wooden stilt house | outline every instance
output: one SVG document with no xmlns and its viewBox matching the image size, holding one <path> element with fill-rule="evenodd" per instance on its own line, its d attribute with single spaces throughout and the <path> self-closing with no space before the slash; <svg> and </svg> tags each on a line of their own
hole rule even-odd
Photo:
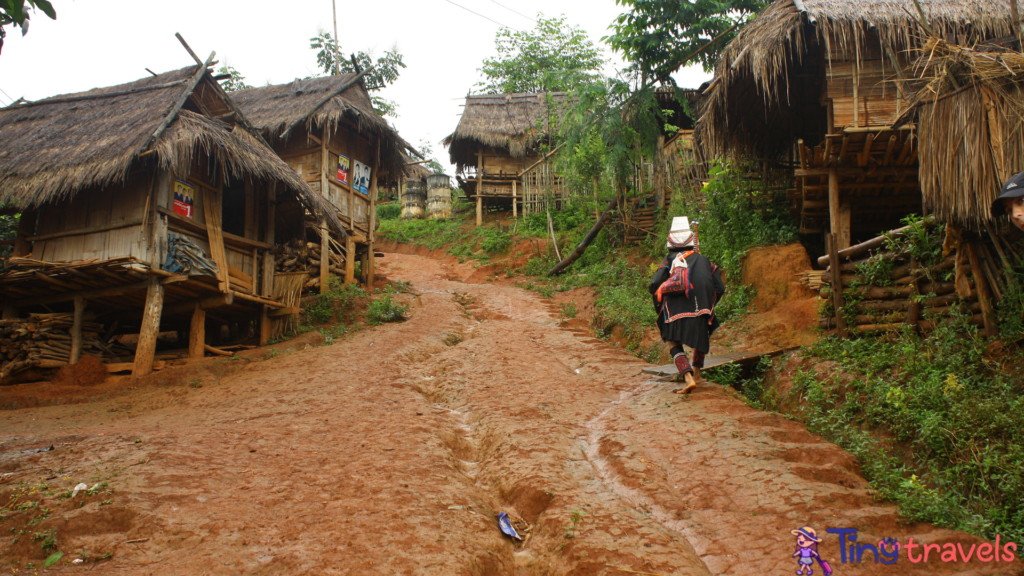
<svg viewBox="0 0 1024 576">
<path fill-rule="evenodd" d="M 322 221 L 308 222 L 312 238 L 322 243 L 321 253 L 327 253 L 333 247 L 344 254 L 344 282 L 355 283 L 355 261 L 360 260 L 361 274 L 368 286 L 372 286 L 374 279 L 374 248 L 378 183 L 405 170 L 403 155 L 411 147 L 374 111 L 361 74 L 344 74 L 238 91 L 232 94 L 239 107 L 263 134 L 283 160 L 289 164 L 308 185 L 328 203 L 343 226 L 339 242 L 334 242 Z M 321 258 L 320 285 L 325 285 L 328 274 L 328 258 Z"/>
<path fill-rule="evenodd" d="M 559 178 L 553 174 L 540 175 L 533 184 L 536 198 L 524 200 L 524 187 L 523 174 L 536 166 L 541 157 L 538 145 L 547 138 L 552 118 L 558 113 L 557 106 L 565 102 L 567 94 L 562 92 L 468 95 L 457 129 L 442 141 L 449 150 L 451 162 L 456 165 L 457 180 L 469 199 L 475 200 L 477 208 L 477 225 L 481 224 L 486 203 L 511 203 L 515 214 L 521 205 L 525 211 L 560 190 Z M 526 194 L 531 193 L 527 184 Z"/>
<path fill-rule="evenodd" d="M 338 231 L 342 228 L 332 208 L 282 161 L 248 122 L 210 74 L 211 55 L 205 63 L 115 86 L 13 105 L 0 111 L 0 205 L 15 205 L 22 215 L 12 257 L 1 263 L 0 292 L 4 318 L 0 323 L 0 378 L 30 368 L 53 368 L 91 353 L 113 363 L 132 363 L 133 375 L 145 375 L 152 369 L 160 331 L 176 330 L 187 343 L 188 356 L 201 357 L 207 348 L 207 326 L 229 332 L 246 331 L 258 320 L 260 339 L 266 341 L 271 317 L 291 312 L 274 293 L 274 259 L 270 249 L 309 211 Z M 135 348 L 114 346 L 111 336 L 138 334 Z"/>
<path fill-rule="evenodd" d="M 703 100 L 697 131 L 698 139 L 709 152 L 772 161 L 791 172 L 793 179 L 789 194 L 803 233 L 832 233 L 840 250 L 899 225 L 900 218 L 909 213 L 927 213 L 935 209 L 923 198 L 919 176 L 921 139 L 915 124 L 893 125 L 918 87 L 912 64 L 922 50 L 923 23 L 953 43 L 970 44 L 1011 33 L 1009 0 L 994 0 L 967 4 L 950 0 L 920 0 L 921 13 L 913 0 L 781 0 L 770 4 L 727 45 Z"/>
</svg>

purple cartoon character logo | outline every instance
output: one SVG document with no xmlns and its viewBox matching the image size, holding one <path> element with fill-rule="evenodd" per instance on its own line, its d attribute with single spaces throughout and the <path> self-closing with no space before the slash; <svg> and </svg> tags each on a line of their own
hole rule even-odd
<svg viewBox="0 0 1024 576">
<path fill-rule="evenodd" d="M 817 536 L 815 529 L 805 526 L 791 531 L 791 534 L 797 537 L 796 544 L 796 549 L 792 556 L 798 559 L 798 566 L 797 575 L 804 575 L 811 576 L 813 573 L 813 562 L 817 560 L 825 576 L 831 576 L 832 570 L 828 562 L 822 559 L 818 552 L 818 544 L 823 540 Z"/>
</svg>

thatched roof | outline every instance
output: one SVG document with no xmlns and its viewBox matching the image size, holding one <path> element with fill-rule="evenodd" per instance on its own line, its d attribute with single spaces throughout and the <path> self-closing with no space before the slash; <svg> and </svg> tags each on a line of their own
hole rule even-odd
<svg viewBox="0 0 1024 576">
<path fill-rule="evenodd" d="M 549 110 L 549 100 L 557 106 L 565 103 L 568 94 L 564 92 L 540 92 L 467 96 L 463 113 L 455 131 L 442 141 L 449 149 L 451 160 L 460 171 L 463 166 L 475 166 L 477 149 L 482 146 L 508 149 L 511 156 L 521 157 L 536 146 L 538 141 L 548 136 L 548 113 L 558 114 L 557 110 Z"/>
<path fill-rule="evenodd" d="M 899 53 L 918 49 L 922 34 L 913 0 L 778 0 L 768 6 L 733 39 L 725 49 L 706 94 L 698 129 L 702 141 L 713 150 L 745 153 L 776 149 L 787 144 L 791 134 L 780 134 L 778 140 L 771 132 L 780 132 L 766 124 L 765 117 L 791 105 L 798 95 L 790 91 L 793 75 L 806 60 L 812 47 L 819 47 L 825 54 L 855 51 L 865 53 L 867 38 L 874 38 Z M 1011 32 L 1009 0 L 919 0 L 935 32 L 954 42 L 967 43 L 990 37 L 1007 35 Z"/>
<path fill-rule="evenodd" d="M 951 44 L 933 37 L 925 46 L 919 64 L 920 75 L 928 83 L 918 92 L 916 116 L 920 132 L 920 178 L 923 197 L 939 219 L 953 221 L 979 231 L 992 221 L 990 206 L 999 194 L 1003 183 L 1024 167 L 1024 53 L 992 47 L 968 47 Z"/>
<path fill-rule="evenodd" d="M 356 82 L 315 110 L 311 110 L 330 93 L 341 88 L 354 78 L 355 74 L 342 74 L 334 76 L 296 80 L 291 83 L 254 88 L 233 92 L 232 97 L 249 120 L 272 141 L 280 138 L 290 125 L 308 115 L 305 124 L 306 131 L 325 125 L 331 132 L 346 119 L 353 123 L 359 130 L 369 132 L 381 139 L 379 170 L 391 174 L 402 173 L 404 165 L 401 154 L 411 148 L 386 121 L 374 111 L 369 95 L 361 82 Z"/>
<path fill-rule="evenodd" d="M 55 97 L 0 109 L 0 204 L 11 203 L 24 210 L 49 202 L 66 201 L 83 189 L 123 181 L 131 168 L 142 162 L 153 161 L 178 173 L 187 173 L 195 154 L 208 154 L 215 158 L 225 179 L 250 178 L 281 182 L 296 193 L 305 206 L 340 227 L 332 208 L 268 147 L 241 117 L 232 125 L 183 108 L 174 107 L 200 69 L 196 65 L 125 84 Z M 199 82 L 205 92 L 219 95 L 225 104 L 228 100 L 207 69 Z M 174 117 L 169 126 L 154 142 L 150 139 L 169 114 Z"/>
</svg>

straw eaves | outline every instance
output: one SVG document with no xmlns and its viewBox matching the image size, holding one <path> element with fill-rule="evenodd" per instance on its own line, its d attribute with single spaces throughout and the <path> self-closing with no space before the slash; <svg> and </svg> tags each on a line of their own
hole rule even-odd
<svg viewBox="0 0 1024 576">
<path fill-rule="evenodd" d="M 341 88 L 354 78 L 356 74 L 343 74 L 316 78 L 297 79 L 289 83 L 241 90 L 232 93 L 232 98 L 250 121 L 273 141 L 280 138 L 282 133 L 293 123 L 299 120 L 331 92 Z M 356 82 L 309 115 L 305 123 L 307 131 L 324 126 L 331 133 L 347 119 L 359 130 L 369 132 L 380 138 L 380 149 L 379 170 L 391 174 L 401 174 L 405 165 L 401 155 L 411 148 L 385 120 L 375 112 L 368 93 L 360 82 Z"/>
<path fill-rule="evenodd" d="M 24 210 L 46 203 L 66 201 L 82 190 L 124 181 L 130 169 L 148 161 L 151 152 L 155 162 L 180 174 L 187 173 L 196 154 L 208 154 L 215 158 L 226 179 L 250 177 L 281 182 L 295 192 L 306 207 L 329 220 L 336 229 L 343 227 L 334 215 L 334 210 L 264 143 L 260 141 L 253 128 L 240 119 L 233 125 L 180 108 L 166 131 L 150 144 L 151 137 L 173 108 L 187 86 L 184 82 L 199 72 L 196 65 L 125 84 L 58 96 L 23 105 L 0 109 L 0 204 L 10 203 Z M 207 70 L 202 81 L 225 97 Z M 138 89 L 146 89 L 129 94 L 119 94 Z"/>
<path fill-rule="evenodd" d="M 541 140 L 549 135 L 549 114 L 561 115 L 558 108 L 567 101 L 567 92 L 543 92 L 538 93 L 520 93 L 467 96 L 463 113 L 455 131 L 444 139 L 443 143 L 449 150 L 451 161 L 461 170 L 463 166 L 476 164 L 476 154 L 479 147 L 484 146 L 508 149 L 512 157 L 523 157 Z"/>
</svg>

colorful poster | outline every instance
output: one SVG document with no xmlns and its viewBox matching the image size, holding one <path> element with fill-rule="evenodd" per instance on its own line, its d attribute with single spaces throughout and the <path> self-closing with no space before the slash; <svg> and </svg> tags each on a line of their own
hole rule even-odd
<svg viewBox="0 0 1024 576">
<path fill-rule="evenodd" d="M 357 191 L 367 196 L 370 184 L 371 168 L 355 159 L 353 166 L 353 185 Z"/>
<path fill-rule="evenodd" d="M 344 185 L 349 185 L 350 183 L 349 177 L 350 169 L 350 159 L 343 155 L 339 155 L 338 160 L 337 180 Z"/>
<path fill-rule="evenodd" d="M 174 213 L 189 218 L 193 218 L 194 194 L 194 187 L 190 184 L 186 182 L 175 180 L 174 187 Z"/>
</svg>

